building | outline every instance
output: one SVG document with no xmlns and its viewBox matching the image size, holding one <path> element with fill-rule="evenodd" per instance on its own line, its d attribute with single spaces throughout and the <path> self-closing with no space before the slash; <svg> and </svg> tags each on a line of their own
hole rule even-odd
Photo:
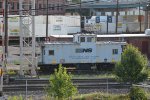
<svg viewBox="0 0 150 100">
<path fill-rule="evenodd" d="M 149 0 L 81 0 L 81 4 L 80 6 L 80 2 L 74 2 L 77 0 L 68 0 L 67 4 L 70 6 L 66 7 L 66 10 L 67 14 L 74 15 L 78 15 L 80 14 L 82 16 L 125 16 L 126 18 L 130 16 L 139 16 L 139 20 L 144 19 L 144 30 L 150 27 L 149 19 L 150 15 L 149 10 L 150 12 L 150 5 L 148 1 Z M 141 25 L 141 20 L 140 23 Z M 77 3 L 79 4 L 76 4 Z"/>
<path fill-rule="evenodd" d="M 78 4 L 79 5 L 73 5 L 76 3 L 75 0 L 68 0 L 68 2 L 70 5 L 66 9 L 67 12 L 71 12 L 72 11 L 73 13 L 71 14 L 76 14 L 78 13 L 74 13 L 74 12 L 78 12 L 82 14 L 84 16 L 105 16 L 107 15 L 112 16 L 116 15 L 117 7 L 117 0 L 81 0 L 81 6 L 78 1 Z M 118 0 L 118 9 L 119 15 L 139 15 L 139 7 L 141 8 L 140 13 L 140 15 L 144 15 L 144 11 L 142 10 L 147 4 L 147 0 Z"/>
<path fill-rule="evenodd" d="M 50 14 L 60 15 L 64 15 L 65 13 L 65 6 L 64 6 L 66 2 L 65 1 L 67 0 L 48 0 L 48 9 L 49 7 L 48 12 L 48 14 L 52 15 Z M 47 12 L 46 13 L 47 4 L 47 0 L 36 0 L 36 9 L 38 9 L 36 12 L 36 14 L 41 15 L 45 15 Z"/>
<path fill-rule="evenodd" d="M 66 3 L 65 0 L 48 0 L 48 14 L 51 15 L 55 14 L 56 15 L 64 15 L 65 13 L 65 9 L 64 4 Z M 43 15 L 47 14 L 47 0 L 35 0 L 36 14 L 37 15 Z M 10 15 L 15 15 L 19 14 L 19 0 L 8 0 L 8 11 Z M 30 12 L 31 10 L 31 0 L 23 0 L 23 9 L 25 10 L 24 13 L 28 11 Z M 5 0 L 0 0 L 0 14 L 2 14 L 3 8 L 3 1 Z"/>
</svg>

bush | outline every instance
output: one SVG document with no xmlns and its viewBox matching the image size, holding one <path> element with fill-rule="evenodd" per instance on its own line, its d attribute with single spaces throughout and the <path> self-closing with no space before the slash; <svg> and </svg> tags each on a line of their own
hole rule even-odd
<svg viewBox="0 0 150 100">
<path fill-rule="evenodd" d="M 50 80 L 49 81 L 50 83 L 48 87 L 47 88 L 47 92 L 50 96 L 54 96 L 54 97 L 59 99 L 59 100 L 64 98 L 64 99 L 72 96 L 76 94 L 77 93 L 77 89 L 74 85 L 73 87 L 73 84 L 71 80 L 71 75 L 67 74 L 67 72 L 65 68 L 63 67 L 61 66 L 63 65 L 59 65 L 59 69 L 57 71 L 56 69 L 54 74 L 50 76 Z"/>
<path fill-rule="evenodd" d="M 8 100 L 23 100 L 23 98 L 20 94 L 20 96 L 17 96 L 9 97 Z"/>
<path fill-rule="evenodd" d="M 130 91 L 129 96 L 131 100 L 147 100 L 146 94 L 145 94 L 144 90 L 138 87 L 132 87 Z"/>
</svg>

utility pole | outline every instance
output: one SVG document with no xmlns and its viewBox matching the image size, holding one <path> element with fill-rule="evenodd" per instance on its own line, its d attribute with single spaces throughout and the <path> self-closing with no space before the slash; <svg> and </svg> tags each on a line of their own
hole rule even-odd
<svg viewBox="0 0 150 100">
<path fill-rule="evenodd" d="M 149 16 L 150 4 L 150 0 L 148 1 L 147 10 L 147 28 L 150 28 L 150 21 Z"/>
<path fill-rule="evenodd" d="M 37 70 L 36 62 L 37 58 L 36 60 L 35 51 L 35 44 L 36 46 L 35 39 L 35 0 L 31 0 L 32 10 L 32 31 L 31 29 L 32 33 L 32 63 L 31 74 L 32 76 L 36 76 L 37 78 L 36 68 Z"/>
<path fill-rule="evenodd" d="M 82 13 L 81 6 L 82 8 L 81 2 L 83 1 L 80 0 L 80 11 L 79 9 L 80 17 L 80 22 L 81 26 L 80 27 L 80 31 L 83 32 L 83 31 L 82 24 L 83 26 L 82 17 Z"/>
<path fill-rule="evenodd" d="M 46 15 L 46 42 L 48 38 L 48 8 L 49 10 L 48 5 L 48 0 L 47 0 L 47 4 Z"/>
<path fill-rule="evenodd" d="M 8 1 L 6 0 L 4 0 L 4 44 L 5 48 L 4 53 L 4 59 L 5 57 L 4 62 L 4 68 L 6 69 L 7 58 L 8 54 Z"/>
<path fill-rule="evenodd" d="M 141 31 L 141 8 L 140 10 L 141 6 L 140 1 L 139 3 L 139 15 L 140 27 L 140 33 Z"/>
<path fill-rule="evenodd" d="M 23 55 L 24 57 L 23 52 L 23 22 L 22 24 L 23 20 L 23 17 L 20 17 L 20 24 L 19 22 L 20 29 L 20 33 L 19 31 L 20 37 L 20 68 L 19 73 L 21 77 L 24 75 L 23 68 Z M 22 16 L 23 14 L 23 10 L 22 6 L 23 0 L 19 0 L 19 8 L 20 12 L 19 10 L 19 15 Z"/>
<path fill-rule="evenodd" d="M 2 35 L 2 46 L 3 50 L 2 59 L 2 66 L 0 66 L 0 97 L 4 96 L 3 95 L 3 71 L 7 72 L 6 71 L 7 58 L 8 54 L 8 12 L 7 14 L 8 10 L 7 12 L 8 8 L 8 4 L 7 6 L 8 2 L 9 1 L 5 0 L 3 2 L 3 20 Z"/>
<path fill-rule="evenodd" d="M 117 35 L 118 31 L 118 17 L 119 13 L 118 15 L 119 11 L 118 3 L 119 5 L 119 0 L 117 0 L 117 4 L 116 13 L 116 27 L 115 31 Z"/>
</svg>

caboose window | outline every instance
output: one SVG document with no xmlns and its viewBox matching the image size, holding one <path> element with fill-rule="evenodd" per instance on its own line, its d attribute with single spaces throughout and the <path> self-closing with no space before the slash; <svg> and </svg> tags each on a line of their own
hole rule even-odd
<svg viewBox="0 0 150 100">
<path fill-rule="evenodd" d="M 92 42 L 92 37 L 87 37 L 87 42 Z"/>
<path fill-rule="evenodd" d="M 49 50 L 49 55 L 54 55 L 54 50 Z"/>
<path fill-rule="evenodd" d="M 113 56 L 114 55 L 118 54 L 118 49 L 113 49 L 112 52 Z"/>
<path fill-rule="evenodd" d="M 80 40 L 80 42 L 85 42 L 85 37 L 81 37 Z"/>
<path fill-rule="evenodd" d="M 95 42 L 95 38 L 93 37 L 87 37 L 87 42 Z"/>
</svg>

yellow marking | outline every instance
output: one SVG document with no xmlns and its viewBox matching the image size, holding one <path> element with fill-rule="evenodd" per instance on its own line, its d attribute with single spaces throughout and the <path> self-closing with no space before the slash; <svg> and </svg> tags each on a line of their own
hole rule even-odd
<svg viewBox="0 0 150 100">
<path fill-rule="evenodd" d="M 112 58 L 112 62 L 115 62 L 114 58 Z"/>
<path fill-rule="evenodd" d="M 3 71 L 1 67 L 0 69 L 0 76 L 4 75 L 3 74 Z"/>
<path fill-rule="evenodd" d="M 52 64 L 56 64 L 56 60 L 54 60 L 56 59 L 52 60 Z"/>
</svg>

